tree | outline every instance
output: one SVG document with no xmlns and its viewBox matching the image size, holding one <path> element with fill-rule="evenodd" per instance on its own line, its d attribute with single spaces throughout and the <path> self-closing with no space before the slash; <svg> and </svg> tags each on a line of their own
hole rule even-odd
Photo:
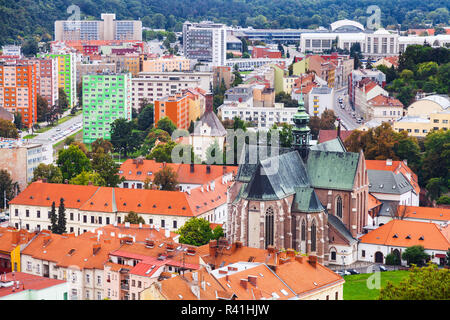
<svg viewBox="0 0 450 320">
<path fill-rule="evenodd" d="M 22 53 L 26 56 L 34 56 L 37 54 L 38 50 L 38 45 L 37 41 L 33 38 L 24 42 L 21 49 Z"/>
<path fill-rule="evenodd" d="M 58 217 L 56 213 L 55 202 L 53 201 L 52 203 L 50 215 L 51 229 L 52 233 L 58 234 Z"/>
<path fill-rule="evenodd" d="M 124 222 L 128 222 L 131 224 L 137 224 L 141 223 L 144 224 L 145 222 L 145 220 L 139 215 L 133 211 L 130 211 L 127 215 L 124 220 Z"/>
<path fill-rule="evenodd" d="M 111 152 L 113 147 L 110 141 L 106 140 L 102 138 L 99 138 L 92 142 L 91 147 L 92 153 L 96 153 L 100 152 L 109 153 Z"/>
<path fill-rule="evenodd" d="M 449 266 L 450 266 L 450 250 L 449 248 L 446 254 L 446 265 Z"/>
<path fill-rule="evenodd" d="M 420 245 L 416 245 L 414 246 L 408 247 L 402 254 L 402 259 L 407 261 L 408 265 L 414 264 L 417 265 L 423 265 L 424 261 L 429 258 L 429 256 L 425 251 L 424 247 Z"/>
<path fill-rule="evenodd" d="M 170 167 L 167 166 L 155 173 L 153 181 L 153 184 L 159 187 L 160 190 L 172 191 L 176 191 L 178 188 L 178 180 L 177 182 L 178 177 L 176 172 Z"/>
<path fill-rule="evenodd" d="M 401 262 L 399 258 L 396 254 L 392 253 L 389 253 L 386 257 L 386 264 L 389 265 L 400 265 Z"/>
<path fill-rule="evenodd" d="M 47 165 L 43 163 L 42 163 L 38 165 L 38 166 L 33 172 L 33 177 L 32 181 L 43 180 L 45 179 L 47 183 L 62 183 L 63 179 L 61 171 L 59 167 L 55 166 L 52 164 Z"/>
<path fill-rule="evenodd" d="M 150 129 L 153 125 L 154 121 L 154 109 L 153 105 L 149 105 L 145 107 L 144 107 L 140 113 L 139 114 L 137 121 L 137 126 L 138 130 L 142 130 L 142 131 Z"/>
<path fill-rule="evenodd" d="M 95 152 L 92 156 L 92 168 L 104 181 L 104 186 L 111 187 L 116 187 L 122 182 L 124 178 L 119 176 L 119 170 L 120 166 L 114 161 L 111 155 L 103 152 Z M 101 151 L 102 149 L 98 149 Z"/>
<path fill-rule="evenodd" d="M 354 69 L 359 69 L 361 66 L 362 65 L 361 60 L 363 56 L 362 56 L 360 44 L 359 42 L 355 42 L 357 43 L 353 43 L 350 48 L 350 57 L 354 59 Z"/>
<path fill-rule="evenodd" d="M 18 112 L 17 110 L 14 114 L 14 123 L 15 127 L 19 130 L 21 130 L 23 125 L 22 120 L 22 113 Z"/>
<path fill-rule="evenodd" d="M 129 152 L 134 152 L 140 147 L 142 139 L 139 132 L 134 131 L 134 123 L 125 119 L 116 119 L 111 125 L 111 142 L 114 148 L 114 150 L 119 152 L 123 151 L 123 154 L 125 158 Z"/>
<path fill-rule="evenodd" d="M 49 112 L 49 108 L 47 100 L 38 94 L 37 95 L 37 120 L 38 122 L 42 122 L 47 121 L 48 114 Z"/>
<path fill-rule="evenodd" d="M 439 198 L 442 194 L 447 192 L 448 190 L 447 185 L 448 181 L 446 181 L 441 177 L 435 177 L 437 178 L 433 178 L 429 179 L 427 185 L 426 183 L 426 188 L 428 192 L 428 197 L 433 201 Z"/>
<path fill-rule="evenodd" d="M 409 271 L 408 277 L 397 284 L 394 284 L 390 281 L 388 281 L 385 287 L 380 290 L 379 300 L 446 300 L 450 299 L 450 290 L 448 290 L 448 285 L 450 282 L 450 269 L 440 269 L 434 264 L 430 263 L 425 267 L 420 268 L 414 265 Z"/>
<path fill-rule="evenodd" d="M 60 204 L 58 210 L 57 232 L 58 234 L 62 234 L 67 232 L 66 229 L 66 222 L 65 211 L 64 200 L 62 197 L 60 200 Z"/>
<path fill-rule="evenodd" d="M 157 123 L 157 128 L 165 131 L 171 136 L 173 132 L 174 131 L 175 131 L 177 127 L 176 126 L 172 121 L 171 119 L 167 117 L 162 117 Z"/>
<path fill-rule="evenodd" d="M 217 225 L 212 232 L 212 240 L 217 240 L 223 237 L 224 237 L 224 231 L 222 227 L 223 226 Z"/>
<path fill-rule="evenodd" d="M 71 145 L 66 149 L 59 150 L 58 155 L 57 164 L 61 171 L 63 178 L 69 180 L 76 176 L 84 171 L 90 171 L 91 167 L 90 162 L 86 155 L 77 146 Z"/>
<path fill-rule="evenodd" d="M 444 183 L 446 182 L 449 188 L 450 172 L 449 173 L 450 164 L 450 130 L 445 131 L 441 129 L 441 130 L 431 132 L 425 137 L 424 146 L 425 151 L 423 157 L 422 168 L 419 177 L 421 176 L 425 186 L 431 178 L 442 178 Z"/>
<path fill-rule="evenodd" d="M 206 219 L 193 217 L 186 222 L 180 229 L 176 231 L 180 235 L 179 239 L 179 243 L 197 246 L 201 246 L 207 244 L 213 237 L 213 233 L 210 227 L 210 223 Z"/>
<path fill-rule="evenodd" d="M 17 139 L 19 136 L 18 130 L 17 129 L 15 125 L 11 122 L 7 120 L 1 119 L 0 120 L 0 137 L 7 138 Z"/>
<path fill-rule="evenodd" d="M 293 108 L 297 108 L 298 106 L 298 101 L 291 98 L 291 96 L 283 91 L 281 91 L 275 95 L 275 102 L 284 104 L 284 107 Z"/>
<path fill-rule="evenodd" d="M 68 97 L 64 89 L 65 88 L 60 87 L 58 90 L 58 104 L 57 102 L 58 108 L 58 113 L 62 114 L 64 111 L 68 109 L 69 105 Z"/>
<path fill-rule="evenodd" d="M 5 208 L 5 203 L 8 204 L 8 201 L 12 200 L 19 191 L 19 187 L 17 182 L 13 182 L 13 181 L 10 175 L 7 170 L 0 170 L 0 208 Z M 6 195 L 6 202 L 5 199 L 5 193 Z"/>
<path fill-rule="evenodd" d="M 150 153 L 146 158 L 149 159 L 153 159 L 157 162 L 166 162 L 171 163 L 172 161 L 172 151 L 176 144 L 174 141 L 170 141 L 166 143 L 161 143 L 154 147 Z"/>
<path fill-rule="evenodd" d="M 71 184 L 78 185 L 85 185 L 85 186 L 90 184 L 96 186 L 106 186 L 106 183 L 99 173 L 95 172 L 88 171 L 82 171 L 82 172 L 71 179 L 70 179 L 69 183 Z"/>
</svg>

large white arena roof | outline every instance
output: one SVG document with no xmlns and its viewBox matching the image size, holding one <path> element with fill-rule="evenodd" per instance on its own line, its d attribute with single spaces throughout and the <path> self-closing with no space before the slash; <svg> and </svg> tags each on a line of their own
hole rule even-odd
<svg viewBox="0 0 450 320">
<path fill-rule="evenodd" d="M 332 31 L 335 31 L 337 28 L 349 26 L 355 27 L 361 30 L 362 31 L 364 31 L 364 26 L 360 23 L 355 21 L 344 19 L 345 20 L 341 20 L 331 23 L 331 25 L 330 26 Z"/>
</svg>

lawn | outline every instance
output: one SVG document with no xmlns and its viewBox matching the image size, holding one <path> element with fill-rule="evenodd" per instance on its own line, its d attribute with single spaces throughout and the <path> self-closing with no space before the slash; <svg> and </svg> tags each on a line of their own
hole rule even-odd
<svg viewBox="0 0 450 320">
<path fill-rule="evenodd" d="M 352 275 L 344 276 L 345 281 L 343 291 L 344 300 L 375 300 L 378 298 L 380 290 L 378 289 L 369 289 L 367 285 L 367 279 L 374 274 L 372 273 L 370 274 L 366 274 Z M 395 284 L 400 282 L 408 276 L 409 271 L 400 270 L 398 271 L 392 271 L 380 272 L 381 278 L 380 282 L 381 287 L 385 287 L 388 280 Z M 374 283 L 375 281 L 370 282 Z"/>
<path fill-rule="evenodd" d="M 24 136 L 23 139 L 32 139 L 38 135 L 36 134 L 31 134 Z"/>
</svg>

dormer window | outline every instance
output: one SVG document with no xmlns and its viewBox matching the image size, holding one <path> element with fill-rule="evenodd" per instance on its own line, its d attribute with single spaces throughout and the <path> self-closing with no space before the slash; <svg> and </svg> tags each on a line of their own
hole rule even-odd
<svg viewBox="0 0 450 320">
<path fill-rule="evenodd" d="M 404 238 L 407 239 L 411 239 L 411 237 L 412 236 L 408 235 Z"/>
<path fill-rule="evenodd" d="M 398 238 L 398 235 L 396 234 L 394 234 L 393 238 Z"/>
<path fill-rule="evenodd" d="M 424 236 L 422 236 L 418 239 L 420 240 L 424 240 Z"/>
</svg>

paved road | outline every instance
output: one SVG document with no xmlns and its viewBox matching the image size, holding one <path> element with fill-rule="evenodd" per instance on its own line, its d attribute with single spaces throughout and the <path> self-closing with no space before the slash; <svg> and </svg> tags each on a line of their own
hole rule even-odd
<svg viewBox="0 0 450 320">
<path fill-rule="evenodd" d="M 31 140 L 29 141 L 35 143 L 48 144 L 54 144 L 64 139 L 68 136 L 82 129 L 82 113 L 81 115 L 76 116 L 57 126 L 45 132 L 39 134 Z"/>
<path fill-rule="evenodd" d="M 166 48 L 162 49 L 159 47 L 162 46 L 162 42 L 160 42 L 156 39 L 154 40 L 148 41 L 147 44 L 149 47 L 150 52 L 153 53 L 157 54 L 161 56 L 162 56 Z"/>
<path fill-rule="evenodd" d="M 354 130 L 362 125 L 357 123 L 355 118 L 353 118 L 351 113 L 353 112 L 348 102 L 347 87 L 343 88 L 335 91 L 334 96 L 334 111 L 336 115 L 340 118 L 342 123 L 346 130 Z M 345 108 L 341 108 L 338 101 L 339 97 L 343 97 L 343 104 Z"/>
</svg>

